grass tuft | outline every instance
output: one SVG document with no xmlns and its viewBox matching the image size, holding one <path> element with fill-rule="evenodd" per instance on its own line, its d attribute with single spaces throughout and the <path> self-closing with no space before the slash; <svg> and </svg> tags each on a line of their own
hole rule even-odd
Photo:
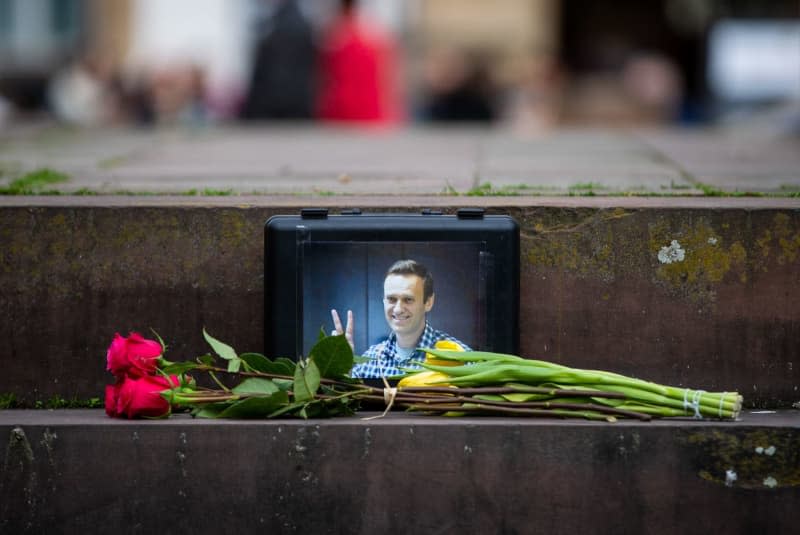
<svg viewBox="0 0 800 535">
<path fill-rule="evenodd" d="M 45 188 L 54 184 L 63 183 L 69 181 L 69 176 L 63 173 L 47 168 L 42 168 L 30 172 L 12 181 L 6 187 L 0 187 L 0 195 L 50 195 L 59 194 L 60 192 L 56 190 L 46 190 Z"/>
</svg>

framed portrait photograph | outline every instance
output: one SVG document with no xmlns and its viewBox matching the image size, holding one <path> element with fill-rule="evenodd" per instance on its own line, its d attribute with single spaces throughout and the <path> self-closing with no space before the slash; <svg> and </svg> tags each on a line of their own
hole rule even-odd
<svg viewBox="0 0 800 535">
<path fill-rule="evenodd" d="M 303 271 L 303 355 L 313 346 L 321 329 L 328 333 L 335 329 L 331 313 L 335 310 L 346 327 L 346 312 L 352 312 L 354 349 L 355 354 L 363 354 L 369 347 L 386 339 L 390 335 L 391 303 L 384 300 L 384 283 L 391 267 L 400 262 L 416 263 L 422 273 L 428 272 L 433 288 L 433 304 L 425 314 L 427 321 L 439 330 L 449 333 L 471 347 L 486 347 L 486 265 L 481 264 L 481 242 L 310 242 L 305 244 Z M 422 299 L 417 299 L 424 308 L 425 300 L 424 290 Z"/>
<path fill-rule="evenodd" d="M 503 215 L 485 215 L 481 210 L 461 211 L 455 215 L 429 214 L 330 214 L 316 209 L 296 216 L 274 216 L 265 225 L 265 355 L 295 357 L 306 356 L 321 334 L 346 334 L 355 355 L 368 357 L 376 363 L 354 367 L 353 377 L 391 376 L 417 347 L 431 347 L 444 339 L 467 349 L 514 353 L 518 352 L 518 329 L 519 229 L 514 219 Z"/>
</svg>

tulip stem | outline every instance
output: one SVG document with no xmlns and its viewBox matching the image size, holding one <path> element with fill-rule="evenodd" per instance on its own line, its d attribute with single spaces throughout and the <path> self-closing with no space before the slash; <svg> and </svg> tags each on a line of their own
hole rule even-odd
<svg viewBox="0 0 800 535">
<path fill-rule="evenodd" d="M 648 422 L 652 417 L 648 414 L 641 412 L 591 403 L 574 403 L 555 401 L 522 402 L 496 401 L 477 399 L 467 396 L 438 396 L 409 395 L 400 390 L 395 398 L 395 403 L 413 410 L 438 411 L 444 411 L 459 410 L 466 407 L 481 407 L 491 410 L 498 408 L 514 409 L 518 408 L 544 410 L 560 409 L 571 410 L 584 410 L 639 419 Z M 373 401 L 383 401 L 383 397 L 375 395 L 363 395 L 358 398 Z"/>
<path fill-rule="evenodd" d="M 511 416 L 518 415 L 548 417 L 558 416 L 570 418 L 581 417 L 591 420 L 617 421 L 613 414 L 605 414 L 588 410 L 546 409 L 489 406 L 489 405 L 476 404 L 467 406 L 457 405 L 446 409 L 440 408 L 436 412 L 448 412 L 463 413 L 467 412 L 480 413 L 495 413 L 506 414 Z M 409 410 L 430 411 L 430 407 L 415 405 L 410 405 Z"/>
<path fill-rule="evenodd" d="M 460 394 L 470 395 L 475 394 L 499 394 L 524 393 L 539 394 L 562 397 L 599 397 L 619 399 L 624 399 L 627 397 L 623 393 L 598 390 L 584 390 L 555 388 L 533 387 L 525 385 L 518 385 L 513 387 L 506 386 L 502 387 L 461 387 L 457 389 L 450 387 L 420 386 L 421 387 L 400 387 L 397 391 L 408 393 L 444 393 L 453 394 L 454 391 Z"/>
</svg>

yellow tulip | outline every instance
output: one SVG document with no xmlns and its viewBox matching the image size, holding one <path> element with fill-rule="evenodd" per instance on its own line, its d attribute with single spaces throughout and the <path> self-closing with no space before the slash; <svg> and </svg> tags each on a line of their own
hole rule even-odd
<svg viewBox="0 0 800 535">
<path fill-rule="evenodd" d="M 449 379 L 448 376 L 440 372 L 426 370 L 409 375 L 400 380 L 397 385 L 399 387 L 417 387 L 434 386 L 438 387 L 443 386 L 450 386 L 448 383 L 440 383 L 437 381 L 445 381 Z"/>
<path fill-rule="evenodd" d="M 458 366 L 462 365 L 462 362 L 437 358 L 429 353 L 426 353 L 425 362 L 429 364 L 444 366 Z M 454 351 L 459 351 L 463 352 L 464 348 L 456 342 L 449 340 L 439 340 L 434 345 L 434 349 Z"/>
</svg>

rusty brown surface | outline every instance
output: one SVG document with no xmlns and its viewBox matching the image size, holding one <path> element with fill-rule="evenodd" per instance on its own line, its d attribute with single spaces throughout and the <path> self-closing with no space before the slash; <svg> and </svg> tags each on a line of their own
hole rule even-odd
<svg viewBox="0 0 800 535">
<path fill-rule="evenodd" d="M 800 276 L 800 201 L 796 199 L 544 199 L 537 201 L 490 199 L 406 198 L 368 199 L 313 200 L 333 209 L 360 206 L 367 211 L 403 211 L 415 206 L 485 206 L 490 212 L 511 214 L 521 225 L 520 337 L 521 353 L 581 367 L 607 369 L 668 384 L 709 390 L 739 390 L 749 406 L 784 407 L 800 399 L 800 307 L 796 301 Z M 297 213 L 309 199 L 275 202 L 263 199 L 77 198 L 0 198 L 0 363 L 0 394 L 14 394 L 19 402 L 29 406 L 55 397 L 84 399 L 100 396 L 110 377 L 104 369 L 105 350 L 115 332 L 155 329 L 166 341 L 173 359 L 191 358 L 207 351 L 200 332 L 203 327 L 241 351 L 259 351 L 263 342 L 263 224 L 271 214 Z M 657 255 L 674 240 L 684 252 L 683 261 L 662 264 Z"/>
<path fill-rule="evenodd" d="M 521 353 L 584 368 L 603 368 L 664 383 L 719 391 L 738 390 L 753 405 L 785 406 L 799 398 L 797 362 L 800 337 L 800 312 L 796 291 L 800 278 L 800 214 L 795 210 L 697 210 L 693 209 L 633 210 L 620 208 L 600 210 L 527 211 L 521 246 Z M 669 264 L 660 262 L 657 254 L 674 239 L 684 251 L 683 260 Z"/>
</svg>

